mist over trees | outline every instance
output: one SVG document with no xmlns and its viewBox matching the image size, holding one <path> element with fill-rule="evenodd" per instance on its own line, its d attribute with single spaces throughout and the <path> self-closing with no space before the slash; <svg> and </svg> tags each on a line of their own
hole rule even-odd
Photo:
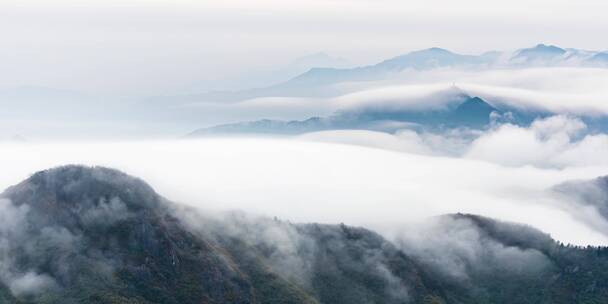
<svg viewBox="0 0 608 304">
<path fill-rule="evenodd" d="M 554 241 L 550 236 L 530 227 L 473 215 L 455 214 L 433 218 L 389 240 L 369 230 L 340 224 L 299 224 L 239 212 L 219 213 L 202 211 L 170 202 L 158 195 L 145 182 L 115 170 L 98 167 L 66 166 L 39 172 L 3 192 L 1 203 L 3 221 L 0 227 L 0 299 L 7 303 L 189 303 L 211 302 L 216 303 L 505 303 L 591 303 L 605 298 L 608 292 L 605 277 L 608 272 L 608 249 L 601 247 L 575 247 Z"/>
</svg>

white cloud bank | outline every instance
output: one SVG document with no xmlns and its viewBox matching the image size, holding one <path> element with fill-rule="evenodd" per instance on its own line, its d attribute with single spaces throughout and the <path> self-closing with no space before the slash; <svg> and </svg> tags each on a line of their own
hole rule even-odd
<svg viewBox="0 0 608 304">
<path fill-rule="evenodd" d="M 608 166 L 570 167 L 559 170 L 538 168 L 527 166 L 515 168 L 475 160 L 419 155 L 346 145 L 303 141 L 294 139 L 272 139 L 235 138 L 164 142 L 110 143 L 0 144 L 0 167 L 4 169 L 0 179 L 0 189 L 15 184 L 35 171 L 59 165 L 74 163 L 114 167 L 145 179 L 160 193 L 170 199 L 208 209 L 236 209 L 298 221 L 341 222 L 387 231 L 402 223 L 444 213 L 463 212 L 479 214 L 529 224 L 548 232 L 562 241 L 580 244 L 608 244 L 608 236 L 587 225 L 584 220 L 568 213 L 546 190 L 554 185 L 572 179 L 588 179 L 608 173 Z"/>
<path fill-rule="evenodd" d="M 372 131 L 354 130 L 324 131 L 305 134 L 298 138 L 309 141 L 341 143 L 423 155 L 447 156 L 486 161 L 502 165 L 515 167 L 530 166 L 552 168 L 608 166 L 608 136 L 602 133 L 589 133 L 586 124 L 578 118 L 561 115 L 536 120 L 528 127 L 506 124 L 498 125 L 486 131 L 478 131 L 462 129 L 456 129 L 444 133 L 416 132 L 409 130 L 403 130 L 393 134 Z"/>
<path fill-rule="evenodd" d="M 512 166 L 521 166 L 529 164 L 548 167 L 584 166 L 607 165 L 608 161 L 605 157 L 608 152 L 608 136 L 604 134 L 585 134 L 586 126 L 582 121 L 564 116 L 556 116 L 536 121 L 528 128 L 506 124 L 487 132 L 472 143 L 469 151 L 464 155 L 468 158 L 480 159 Z"/>
<path fill-rule="evenodd" d="M 275 97 L 255 98 L 232 103 L 204 101 L 191 103 L 181 106 L 188 111 L 196 111 L 199 119 L 210 124 L 243 120 L 255 120 L 264 118 L 290 120 L 294 119 L 299 120 L 315 116 L 328 116 L 337 111 L 354 111 L 372 108 L 389 110 L 410 109 L 440 109 L 450 102 L 458 101 L 458 94 L 480 97 L 495 106 L 506 105 L 522 109 L 541 109 L 563 114 L 578 115 L 591 115 L 608 114 L 608 69 L 565 67 L 502 69 L 487 70 L 437 69 L 426 71 L 406 70 L 390 80 L 338 83 L 328 90 L 339 96 L 333 97 Z"/>
<path fill-rule="evenodd" d="M 353 92 L 328 101 L 336 109 L 350 109 L 369 105 L 378 106 L 435 107 L 445 101 L 447 90 L 454 85 L 464 93 L 473 96 L 478 96 L 493 104 L 506 104 L 522 108 L 539 107 L 560 113 L 591 114 L 608 113 L 608 68 L 551 67 L 543 68 L 468 70 L 454 68 L 436 69 L 426 71 L 406 70 L 394 79 L 383 81 L 355 83 L 345 83 L 337 85 L 343 90 Z"/>
</svg>

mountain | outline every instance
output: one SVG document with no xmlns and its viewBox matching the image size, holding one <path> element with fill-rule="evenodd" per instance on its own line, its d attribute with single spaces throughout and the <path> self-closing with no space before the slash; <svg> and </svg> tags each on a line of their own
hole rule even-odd
<svg viewBox="0 0 608 304">
<path fill-rule="evenodd" d="M 200 94 L 191 94 L 178 96 L 160 97 L 154 98 L 149 102 L 160 102 L 164 99 L 171 98 L 190 102 L 199 101 L 235 101 L 259 97 L 280 96 L 309 96 L 313 95 L 322 96 L 332 95 L 322 88 L 335 83 L 347 81 L 360 81 L 379 80 L 408 68 L 422 70 L 441 67 L 458 66 L 469 66 L 487 62 L 492 56 L 482 56 L 460 55 L 437 47 L 413 52 L 395 57 L 381 62 L 377 64 L 359 67 L 349 68 L 345 60 L 332 57 L 323 53 L 314 54 L 300 58 L 288 65 L 287 70 L 299 70 L 306 69 L 288 78 L 284 78 L 272 85 L 240 90 L 215 90 Z"/>
<path fill-rule="evenodd" d="M 251 285 L 243 274 L 233 267 L 230 258 L 207 241 L 196 238 L 182 228 L 177 220 L 169 214 L 169 204 L 142 181 L 111 169 L 68 166 L 36 173 L 25 181 L 8 189 L 4 194 L 3 216 L 12 220 L 3 226 L 2 267 L 1 279 L 17 297 L 27 303 L 212 303 L 220 302 L 253 303 L 255 298 Z"/>
<path fill-rule="evenodd" d="M 272 248 L 256 247 L 219 229 L 204 228 L 205 233 L 192 232 L 173 214 L 177 207 L 157 194 L 143 181 L 111 169 L 67 166 L 36 173 L 25 181 L 6 190 L 2 195 L 0 218 L 0 295 L 6 303 L 309 303 L 332 302 L 349 294 L 352 301 L 343 303 L 364 303 L 373 298 L 375 302 L 398 303 L 403 295 L 387 293 L 385 289 L 392 283 L 388 277 L 420 289 L 420 295 L 408 294 L 411 298 L 426 295 L 423 283 L 414 266 L 404 271 L 398 265 L 413 265 L 411 261 L 379 236 L 367 231 L 343 226 L 301 226 L 302 235 L 310 235 L 320 251 L 313 252 L 320 257 L 313 269 L 323 284 L 299 285 L 280 276 L 265 262 Z M 364 264 L 361 255 L 368 251 L 379 253 L 376 264 Z"/>
<path fill-rule="evenodd" d="M 601 53 L 597 53 L 587 59 L 586 62 L 592 65 L 600 66 L 604 66 L 608 65 L 608 52 L 599 52 Z"/>
<path fill-rule="evenodd" d="M 589 180 L 582 180 L 568 181 L 554 186 L 551 190 L 555 193 L 564 197 L 571 203 L 582 208 L 588 208 L 590 207 L 597 211 L 601 217 L 608 220 L 608 175 Z"/>
<path fill-rule="evenodd" d="M 187 137 L 212 136 L 221 135 L 263 134 L 274 135 L 287 135 L 300 134 L 317 131 L 326 130 L 330 130 L 337 127 L 335 123 L 330 119 L 317 117 L 313 117 L 305 120 L 298 120 L 288 121 L 265 119 L 260 120 L 218 125 L 213 127 L 198 129 L 188 134 Z"/>
<path fill-rule="evenodd" d="M 444 107 L 436 108 L 419 109 L 413 108 L 398 108 L 374 107 L 361 109 L 354 113 L 344 113 L 352 119 L 354 116 L 358 120 L 362 121 L 381 122 L 385 121 L 417 124 L 425 126 L 436 127 L 446 127 L 450 128 L 459 127 L 465 127 L 482 128 L 490 123 L 490 114 L 499 110 L 480 98 L 462 94 L 451 97 L 451 100 L 446 101 Z"/>
<path fill-rule="evenodd" d="M 551 45 L 540 44 L 532 48 L 528 48 L 517 50 L 509 60 L 509 65 L 517 67 L 553 66 L 571 66 L 594 67 L 605 68 L 608 64 L 608 53 L 604 52 L 581 50 L 582 49 L 566 48 L 566 49 Z"/>
<path fill-rule="evenodd" d="M 278 83 L 274 85 L 243 90 L 227 91 L 211 91 L 201 94 L 194 94 L 158 97 L 147 100 L 147 104 L 160 104 L 178 101 L 183 102 L 231 102 L 261 97 L 331 97 L 336 96 L 344 92 L 331 86 L 341 82 L 364 81 L 374 81 L 388 78 L 408 69 L 423 70 L 438 68 L 457 67 L 470 68 L 490 65 L 497 58 L 498 53 L 489 52 L 479 56 L 457 54 L 441 48 L 430 48 L 398 56 L 373 65 L 350 68 L 316 66 L 296 76 Z"/>
<path fill-rule="evenodd" d="M 331 61 L 332 65 L 300 65 L 296 62 L 290 66 L 306 66 L 310 68 L 288 78 L 278 79 L 271 85 L 262 85 L 249 89 L 213 90 L 203 93 L 156 97 L 146 100 L 146 104 L 173 104 L 177 102 L 187 103 L 200 102 L 231 102 L 262 97 L 333 97 L 345 93 L 345 89 L 335 85 L 339 83 L 377 81 L 398 77 L 401 72 L 409 70 L 422 71 L 444 68 L 453 68 L 482 70 L 496 68 L 516 68 L 566 66 L 601 67 L 607 67 L 606 52 L 590 51 L 571 48 L 562 48 L 553 45 L 539 44 L 533 47 L 520 49 L 514 52 L 505 52 L 491 51 L 476 55 L 459 54 L 448 50 L 436 47 L 415 51 L 388 59 L 375 64 L 356 67 L 345 67 L 339 64 L 339 60 L 331 59 L 321 53 L 310 57 L 319 62 Z M 310 59 L 302 59 L 304 63 Z"/>
<path fill-rule="evenodd" d="M 533 47 L 510 52 L 489 51 L 478 55 L 461 54 L 437 47 L 410 52 L 373 64 L 354 67 L 338 65 L 339 59 L 320 53 L 305 57 L 285 67 L 290 73 L 272 73 L 273 77 L 272 81 L 256 73 L 245 72 L 233 86 L 218 86 L 165 96 L 152 96 L 129 104 L 129 111 L 124 115 L 161 122 L 187 122 L 194 125 L 204 121 L 209 121 L 206 125 L 236 120 L 240 114 L 233 114 L 228 117 L 219 117 L 214 114 L 218 107 L 235 104 L 238 109 L 242 102 L 245 108 L 250 104 L 264 103 L 268 99 L 285 99 L 285 107 L 291 99 L 337 99 L 348 94 L 355 93 L 366 88 L 375 88 L 380 82 L 397 83 L 404 79 L 406 83 L 417 82 L 417 76 L 432 80 L 432 74 L 418 72 L 439 70 L 442 77 L 449 77 L 451 70 L 470 72 L 548 67 L 587 67 L 603 68 L 608 67 L 606 52 L 591 51 L 540 44 Z M 276 133 L 277 125 L 290 124 L 282 129 L 293 129 L 282 133 L 292 134 L 301 133 L 303 128 L 300 121 L 275 121 L 262 120 L 254 122 L 240 122 L 221 127 L 222 133 L 240 133 L 244 130 L 256 130 L 247 133 Z M 598 120 L 589 117 L 596 130 L 608 130 L 608 120 L 604 117 Z M 526 116 L 524 120 L 534 119 L 535 115 L 519 111 Z M 323 127 L 309 128 L 305 126 L 307 130 L 324 130 L 329 128 Z M 242 86 L 239 84 L 255 82 L 255 84 Z M 210 133 L 202 130 L 196 133 Z M 284 77 L 274 77 L 279 74 Z M 107 111 L 102 108 L 99 112 Z"/>
<path fill-rule="evenodd" d="M 554 241 L 550 236 L 530 227 L 513 223 L 502 222 L 475 215 L 455 214 L 438 217 L 426 232 L 424 241 L 405 246 L 404 251 L 437 278 L 442 278 L 444 289 L 464 296 L 462 301 L 446 301 L 460 303 L 602 303 L 608 295 L 608 285 L 605 280 L 608 276 L 608 247 L 578 247 L 567 245 Z M 418 247 L 412 251 L 411 246 Z"/>
<path fill-rule="evenodd" d="M 204 213 L 171 203 L 157 194 L 145 182 L 115 170 L 98 167 L 65 166 L 36 173 L 26 180 L 6 190 L 0 198 L 0 301 L 10 304 L 49 303 L 355 303 L 602 303 L 608 295 L 608 249 L 603 247 L 572 247 L 554 241 L 550 236 L 530 227 L 467 214 L 453 214 L 430 219 L 427 226 L 403 230 L 404 235 L 391 241 L 369 230 L 345 225 L 297 224 L 235 212 L 219 216 Z"/>
<path fill-rule="evenodd" d="M 532 48 L 528 48 L 522 49 L 516 52 L 515 55 L 510 58 L 510 62 L 514 64 L 536 65 L 541 64 L 546 64 L 557 63 L 558 60 L 563 59 L 562 57 L 567 53 L 564 49 L 551 45 L 539 44 Z"/>
<path fill-rule="evenodd" d="M 454 53 L 445 49 L 435 47 L 423 50 L 416 51 L 387 60 L 386 60 L 374 66 L 377 68 L 387 70 L 400 71 L 407 68 L 421 69 L 428 69 L 442 67 L 463 65 L 474 65 L 486 63 L 480 56 L 466 55 L 462 55 Z"/>
<path fill-rule="evenodd" d="M 374 65 L 347 69 L 326 68 L 322 69 L 313 69 L 286 82 L 283 86 L 290 87 L 301 85 L 327 85 L 335 83 L 350 81 L 366 81 L 383 79 L 408 69 L 421 70 L 428 70 L 440 68 L 465 68 L 485 69 L 495 67 L 519 67 L 588 65 L 596 64 L 601 67 L 605 62 L 606 52 L 587 51 L 576 49 L 565 49 L 552 45 L 539 44 L 534 47 L 521 49 L 511 54 L 492 51 L 477 55 L 462 55 L 440 48 L 433 48 L 416 51 L 389 59 Z M 502 59 L 503 55 L 509 57 L 505 63 Z"/>
<path fill-rule="evenodd" d="M 224 134 L 298 134 L 326 130 L 353 129 L 371 130 L 391 133 L 406 128 L 446 129 L 461 128 L 483 129 L 491 125 L 496 119 L 523 125 L 528 124 L 536 118 L 548 114 L 535 110 L 522 110 L 505 105 L 495 106 L 478 97 L 472 97 L 453 87 L 449 92 L 441 92 L 421 99 L 417 105 L 389 106 L 372 104 L 358 108 L 339 111 L 328 117 L 313 117 L 305 120 L 297 121 L 262 120 L 221 125 L 197 130 L 187 136 L 191 137 Z M 440 103 L 435 102 L 437 98 L 441 99 Z"/>
<path fill-rule="evenodd" d="M 436 47 L 417 51 L 402 55 L 386 60 L 374 65 L 360 67 L 347 69 L 327 68 L 315 68 L 286 82 L 280 86 L 285 88 L 315 85 L 329 85 L 335 83 L 350 81 L 361 81 L 380 80 L 407 69 L 422 70 L 427 70 L 436 68 L 455 67 L 473 67 L 490 64 L 495 57 L 489 53 L 483 56 L 465 55 L 457 54 L 447 50 Z"/>
<path fill-rule="evenodd" d="M 229 231 L 230 237 L 215 237 L 223 240 L 222 245 L 230 251 L 243 269 L 248 270 L 248 260 L 261 259 L 271 270 L 299 286 L 320 303 L 400 303 L 407 302 L 422 303 L 427 299 L 442 299 L 442 291 L 436 288 L 435 283 L 416 263 L 383 237 L 369 230 L 344 225 L 292 224 L 270 219 L 245 219 L 237 214 L 217 225 L 222 228 L 221 235 Z M 256 281 L 258 289 L 267 289 L 267 281 Z M 240 245 L 235 246 L 234 240 L 244 241 Z"/>
</svg>

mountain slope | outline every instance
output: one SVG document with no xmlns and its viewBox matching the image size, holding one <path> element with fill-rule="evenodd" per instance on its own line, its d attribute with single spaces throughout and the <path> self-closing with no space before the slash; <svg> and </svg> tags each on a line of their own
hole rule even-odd
<svg viewBox="0 0 608 304">
<path fill-rule="evenodd" d="M 550 236 L 530 227 L 517 224 L 502 222 L 480 216 L 464 214 L 455 214 L 440 217 L 431 221 L 429 226 L 415 233 L 426 235 L 423 242 L 404 238 L 401 248 L 442 282 L 449 303 L 603 303 L 608 295 L 608 247 L 574 247 L 554 241 Z"/>
<path fill-rule="evenodd" d="M 461 128 L 483 129 L 492 122 L 492 115 L 499 116 L 509 111 L 510 123 L 525 124 L 530 123 L 539 113 L 527 113 L 514 108 L 503 106 L 499 109 L 478 97 L 472 97 L 462 93 L 446 96 L 440 106 L 430 106 L 424 99 L 419 102 L 422 108 L 402 106 L 391 107 L 372 104 L 366 107 L 339 111 L 328 117 L 314 117 L 299 121 L 262 120 L 221 125 L 197 130 L 188 135 L 192 137 L 222 134 L 298 134 L 325 130 L 356 129 L 392 132 L 405 128 L 415 126 L 432 129 Z M 434 97 L 430 96 L 429 101 Z"/>
<path fill-rule="evenodd" d="M 314 85 L 329 85 L 335 83 L 351 81 L 361 81 L 380 80 L 407 69 L 422 70 L 427 70 L 436 68 L 457 67 L 468 67 L 483 66 L 491 64 L 495 57 L 486 55 L 478 56 L 457 54 L 437 47 L 416 51 L 385 60 L 377 64 L 373 65 L 347 69 L 331 68 L 314 68 L 278 86 L 286 88 L 304 87 Z"/>
<path fill-rule="evenodd" d="M 0 301 L 11 304 L 46 303 L 318 303 L 565 303 L 603 303 L 608 296 L 608 248 L 566 246 L 553 240 L 550 236 L 532 228 L 473 215 L 458 214 L 443 216 L 428 221 L 429 227 L 406 229 L 393 243 L 370 230 L 343 225 L 293 224 L 276 219 L 260 218 L 236 212 L 223 215 L 209 215 L 173 204 L 159 196 L 143 181 L 111 169 L 67 166 L 36 173 L 25 181 L 6 190 L 0 197 Z"/>
<path fill-rule="evenodd" d="M 2 196 L 11 202 L 5 202 L 5 208 L 20 216 L 12 227 L 4 228 L 19 232 L 5 236 L 9 247 L 3 248 L 10 258 L 3 261 L 2 279 L 10 286 L 11 291 L 22 299 L 39 303 L 191 303 L 256 303 L 255 293 L 246 275 L 235 266 L 230 257 L 206 240 L 195 237 L 182 228 L 178 220 L 169 214 L 169 204 L 142 181 L 110 169 L 69 166 L 37 173 L 24 182 L 8 189 Z M 37 284 L 27 285 L 29 280 Z"/>
<path fill-rule="evenodd" d="M 585 61 L 588 63 L 593 64 L 601 66 L 605 66 L 608 65 L 608 52 L 601 52 L 592 56 Z"/>
<path fill-rule="evenodd" d="M 515 64 L 546 64 L 555 63 L 559 60 L 566 54 L 566 50 L 552 45 L 538 44 L 536 47 L 522 49 L 516 52 L 514 56 L 510 58 L 510 61 Z"/>
<path fill-rule="evenodd" d="M 8 189 L 2 194 L 0 234 L 0 281 L 8 287 L 0 289 L 0 295 L 9 303 L 18 303 L 12 295 L 27 303 L 315 303 L 324 302 L 337 291 L 323 289 L 327 285 L 311 286 L 287 278 L 273 268 L 267 249 L 253 246 L 241 237 L 231 236 L 225 232 L 209 234 L 210 227 L 205 225 L 202 234 L 188 228 L 175 216 L 176 206 L 159 196 L 142 181 L 111 169 L 66 166 L 37 173 L 25 181 Z M 390 282 L 376 270 L 361 264 L 344 275 L 339 272 L 327 274 L 327 284 L 339 284 L 342 292 L 352 294 L 358 293 L 367 296 L 349 303 L 369 303 L 368 298 L 377 303 L 401 302 L 406 295 L 386 293 L 384 287 Z M 383 243 L 378 235 L 373 241 L 360 244 L 350 249 L 349 254 L 359 255 L 368 250 L 379 250 Z M 413 262 L 403 255 L 392 258 L 413 267 Z M 337 252 L 329 251 L 332 261 L 338 261 L 343 257 Z M 419 278 L 415 271 L 407 282 L 419 282 Z M 368 277 L 374 278 L 374 286 L 364 285 Z M 320 243 L 320 248 L 330 248 L 334 243 L 322 245 L 319 240 L 313 240 Z M 314 273 L 319 274 L 324 267 L 316 267 Z M 418 295 L 427 295 L 423 287 Z M 350 275 L 362 278 L 353 281 Z M 218 231 L 226 231 L 222 224 Z"/>
</svg>

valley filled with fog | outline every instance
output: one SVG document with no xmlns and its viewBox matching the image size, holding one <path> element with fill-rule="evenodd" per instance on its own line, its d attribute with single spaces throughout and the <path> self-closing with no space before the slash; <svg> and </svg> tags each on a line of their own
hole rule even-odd
<svg viewBox="0 0 608 304">
<path fill-rule="evenodd" d="M 42 169 L 69 164 L 100 165 L 119 169 L 149 181 L 163 196 L 185 204 L 211 210 L 240 210 L 297 222 L 347 223 L 375 229 L 389 237 L 407 225 L 447 213 L 469 213 L 531 225 L 566 243 L 581 245 L 606 245 L 608 218 L 601 206 L 587 202 L 575 186 L 565 192 L 555 190 L 565 183 L 590 180 L 608 174 L 608 123 L 605 99 L 608 95 L 608 68 L 576 62 L 557 60 L 552 46 L 541 45 L 496 58 L 530 57 L 519 64 L 493 58 L 492 63 L 472 61 L 469 57 L 438 49 L 421 50 L 391 60 L 402 67 L 376 72 L 386 61 L 372 67 L 314 69 L 274 87 L 202 94 L 155 97 L 95 108 L 95 98 L 60 93 L 52 102 L 44 103 L 49 91 L 29 92 L 26 88 L 12 93 L 15 106 L 0 145 L 2 151 L 0 188 L 5 188 Z M 604 203 L 607 198 L 600 189 L 599 199 Z M 307 77 L 318 77 L 311 81 L 298 80 Z M 30 110 L 38 102 L 41 109 Z"/>
<path fill-rule="evenodd" d="M 0 193 L 0 304 L 287 304 L 368 304 L 605 303 L 608 296 L 608 47 L 602 38 L 608 30 L 607 5 L 600 1 L 477 1 L 316 0 L 283 2 L 274 0 L 142 1 L 9 0 L 0 2 Z"/>
</svg>

